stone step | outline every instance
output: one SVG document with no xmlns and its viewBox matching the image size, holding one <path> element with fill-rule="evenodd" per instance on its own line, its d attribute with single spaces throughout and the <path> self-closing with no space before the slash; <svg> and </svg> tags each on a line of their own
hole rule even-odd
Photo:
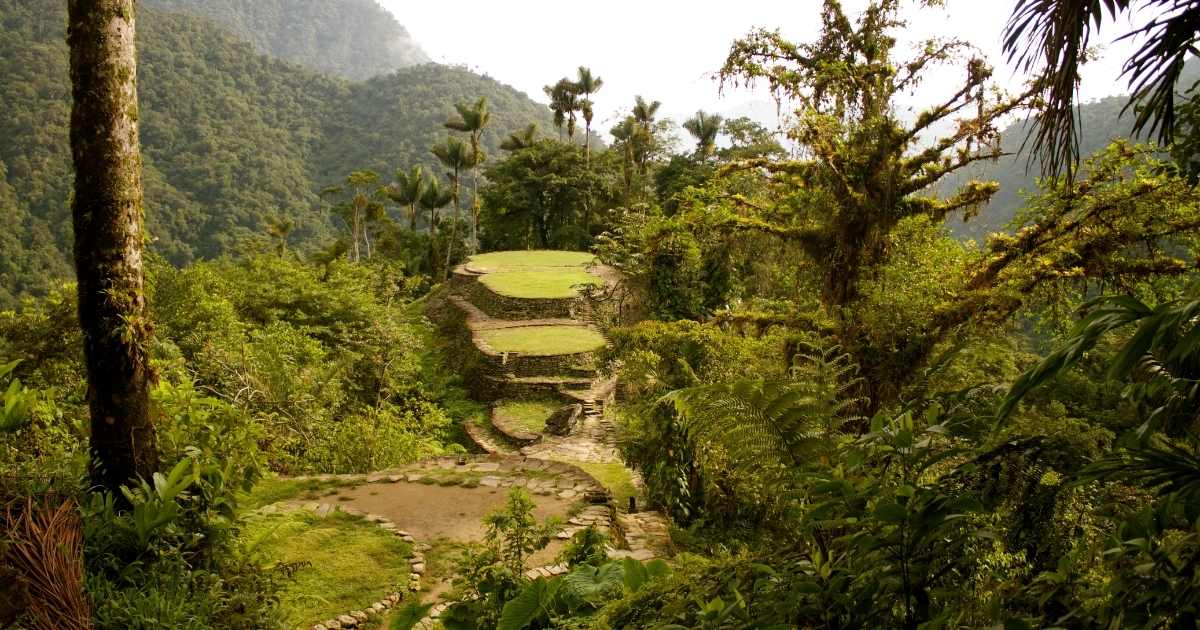
<svg viewBox="0 0 1200 630">
<path fill-rule="evenodd" d="M 674 552 L 670 536 L 670 520 L 664 513 L 653 511 L 618 514 L 615 523 L 619 538 L 628 552 L 628 557 L 643 561 L 655 558 L 671 557 Z"/>
<path fill-rule="evenodd" d="M 478 425 L 468 420 L 463 422 L 464 431 L 472 442 L 482 451 L 489 454 L 513 454 L 517 451 L 509 445 L 506 440 L 489 425 Z"/>
</svg>

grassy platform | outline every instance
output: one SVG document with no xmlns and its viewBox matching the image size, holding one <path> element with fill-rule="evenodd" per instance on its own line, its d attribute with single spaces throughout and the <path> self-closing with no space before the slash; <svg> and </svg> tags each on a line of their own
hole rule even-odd
<svg viewBox="0 0 1200 630">
<path fill-rule="evenodd" d="M 583 270 L 568 268 L 560 270 L 516 271 L 505 271 L 487 274 L 480 278 L 480 282 L 497 294 L 515 298 L 536 299 L 559 299 L 575 297 L 579 294 L 578 285 L 600 285 L 604 282 L 598 277 Z"/>
<path fill-rule="evenodd" d="M 633 482 L 632 472 L 623 463 L 599 463 L 566 461 L 579 467 L 597 480 L 612 494 L 615 504 L 622 509 L 628 505 L 629 498 L 640 495 Z"/>
<path fill-rule="evenodd" d="M 530 267 L 584 267 L 595 261 L 595 256 L 589 253 L 564 251 L 537 250 L 533 251 L 509 251 L 481 254 L 471 257 L 468 261 L 468 266 L 477 271 L 487 273 L 506 270 L 517 270 Z"/>
<path fill-rule="evenodd" d="M 292 579 L 283 580 L 280 604 L 289 627 L 307 627 L 314 623 L 367 606 L 408 583 L 409 566 L 406 560 L 411 554 L 410 546 L 398 538 L 361 519 L 336 512 L 321 520 L 312 513 L 302 510 L 284 514 L 254 515 L 247 519 L 243 535 L 257 552 L 272 565 L 288 567 Z"/>
<path fill-rule="evenodd" d="M 547 400 L 509 400 L 497 405 L 495 412 L 498 418 L 510 426 L 532 433 L 544 433 L 546 421 L 552 413 L 563 406 L 563 401 L 545 399 Z"/>
<path fill-rule="evenodd" d="M 527 326 L 521 327 L 479 331 L 478 336 L 496 352 L 513 352 L 526 355 L 539 356 L 548 356 L 580 353 L 598 350 L 607 343 L 602 335 L 587 328 L 576 326 Z"/>
</svg>

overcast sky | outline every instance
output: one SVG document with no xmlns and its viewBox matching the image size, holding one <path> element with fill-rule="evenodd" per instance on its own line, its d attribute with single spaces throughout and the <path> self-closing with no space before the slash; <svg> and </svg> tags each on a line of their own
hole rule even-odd
<svg viewBox="0 0 1200 630">
<path fill-rule="evenodd" d="M 545 103 L 541 87 L 574 72 L 579 65 L 589 66 L 606 84 L 596 97 L 597 127 L 606 130 L 628 111 L 637 93 L 663 102 L 662 114 L 680 120 L 699 109 L 720 112 L 742 109 L 750 101 L 769 101 L 768 95 L 742 92 L 720 95 L 711 75 L 721 66 L 732 42 L 755 27 L 779 28 L 790 40 L 809 40 L 816 34 L 821 0 L 611 0 L 593 3 L 564 0 L 457 0 L 453 2 L 412 2 L 408 0 L 378 0 L 392 12 L 437 63 L 462 64 L 514 87 Z M 958 37 L 976 44 L 997 68 L 996 78 L 1011 88 L 1019 87 L 1022 79 L 1005 66 L 1000 53 L 1001 33 L 1012 8 L 1013 0 L 948 0 L 946 9 L 907 10 L 910 26 L 901 36 L 901 46 L 933 37 Z M 1124 21 L 1110 26 L 1094 44 L 1104 44 L 1102 59 L 1085 67 L 1081 91 L 1085 100 L 1127 91 L 1119 78 L 1121 61 L 1129 54 L 1130 43 L 1109 43 L 1129 28 Z M 938 77 L 914 97 L 918 105 L 928 103 L 962 77 L 958 74 Z M 844 7 L 855 16 L 865 0 L 844 0 Z"/>
</svg>

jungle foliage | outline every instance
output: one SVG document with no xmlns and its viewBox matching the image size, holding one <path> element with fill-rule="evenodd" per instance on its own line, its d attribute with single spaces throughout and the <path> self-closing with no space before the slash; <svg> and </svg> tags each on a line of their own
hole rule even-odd
<svg viewBox="0 0 1200 630">
<path fill-rule="evenodd" d="M 160 252 L 149 267 L 161 472 L 115 496 L 78 487 L 86 464 L 86 394 L 73 292 L 63 285 L 0 315 L 0 466 L 8 493 L 68 495 L 85 522 L 86 590 L 98 627 L 277 627 L 280 586 L 238 536 L 241 493 L 264 474 L 369 471 L 459 449 L 456 422 L 480 416 L 418 311 L 452 266 L 476 250 L 570 248 L 571 256 L 483 255 L 478 264 L 505 267 L 594 255 L 623 274 L 619 290 L 586 290 L 586 299 L 614 301 L 599 365 L 619 383 L 613 414 L 624 461 L 640 475 L 642 504 L 669 515 L 676 557 L 667 562 L 617 559 L 602 531 L 578 532 L 557 560 L 569 568 L 558 578 L 528 578 L 529 558 L 549 545 L 557 527 L 534 519 L 532 499 L 517 488 L 458 562 L 445 628 L 871 628 L 1198 627 L 1200 553 L 1200 326 L 1200 195 L 1196 187 L 1196 92 L 1182 93 L 1172 145 L 1139 144 L 1096 123 L 1080 139 L 1087 152 L 1076 173 L 1014 185 L 1030 156 L 1005 156 L 1027 127 L 1001 127 L 1046 107 L 1039 77 L 1014 95 L 995 89 L 990 65 L 967 43 L 949 39 L 902 47 L 896 41 L 914 11 L 937 11 L 939 2 L 874 0 L 858 15 L 825 0 L 816 38 L 796 43 L 759 29 L 734 42 L 720 77 L 729 85 L 765 82 L 791 117 L 784 139 L 754 123 L 701 111 L 680 124 L 692 141 L 678 142 L 657 101 L 638 96 L 616 120 L 611 147 L 593 141 L 590 97 L 604 84 L 589 68 L 546 86 L 551 105 L 519 122 L 509 115 L 526 107 L 478 82 L 464 95 L 448 69 L 427 65 L 355 85 L 309 75 L 293 95 L 327 89 L 341 101 L 295 99 L 296 119 L 324 106 L 295 165 L 317 150 L 323 159 L 295 172 L 297 209 L 227 221 L 204 250 L 182 236 L 169 242 L 153 202 L 148 217 Z M 166 182 L 163 165 L 186 154 L 215 207 L 237 197 L 233 171 L 181 140 L 167 149 L 155 124 L 155 55 L 167 55 L 151 39 L 168 19 L 149 11 L 146 174 L 152 202 Z M 52 249 L 61 237 L 25 203 L 34 194 L 56 208 L 55 179 L 31 178 L 32 164 L 7 158 L 0 180 L 0 218 L 23 232 L 0 232 L 0 245 Z M 899 115 L 901 99 L 941 64 L 957 69 L 961 82 L 913 118 Z M 53 258 L 0 259 L 9 300 L 34 290 L 9 278 L 52 268 Z M 962 241 L 946 220 L 975 222 L 986 203 L 1012 209 L 1009 232 L 992 233 L 995 217 Z M 436 101 L 428 86 L 453 100 L 415 127 L 394 109 L 398 96 Z M 53 28 L 17 8 L 5 28 L 54 51 Z M 1115 99 L 1091 105 L 1081 115 L 1123 125 Z M 411 628 L 429 609 L 415 604 L 393 618 L 394 628 Z M 14 138 L 34 128 L 28 111 L 8 122 Z M 313 182 L 337 185 L 308 207 Z M 253 57 L 281 78 L 299 70 Z M 1071 3 L 1020 2 L 1046 10 Z M 531 123 L 555 123 L 557 138 Z M 305 211 L 328 222 L 311 229 Z"/>
</svg>

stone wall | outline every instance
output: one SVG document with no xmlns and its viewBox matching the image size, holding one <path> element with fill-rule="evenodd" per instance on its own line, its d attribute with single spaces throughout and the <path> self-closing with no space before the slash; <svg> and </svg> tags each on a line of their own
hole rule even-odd
<svg viewBox="0 0 1200 630">
<path fill-rule="evenodd" d="M 498 319 L 511 321 L 541 319 L 586 319 L 588 314 L 587 302 L 581 297 L 549 299 L 517 298 L 501 295 L 493 291 L 479 281 L 479 276 L 473 276 L 473 282 L 463 281 L 455 290 L 489 316 Z"/>
<path fill-rule="evenodd" d="M 564 376 L 591 377 L 595 375 L 595 356 L 593 352 L 547 356 L 525 355 L 517 353 L 496 353 L 480 350 L 485 360 L 495 364 L 495 372 L 501 374 L 509 374 L 519 377 L 544 376 Z"/>
</svg>

